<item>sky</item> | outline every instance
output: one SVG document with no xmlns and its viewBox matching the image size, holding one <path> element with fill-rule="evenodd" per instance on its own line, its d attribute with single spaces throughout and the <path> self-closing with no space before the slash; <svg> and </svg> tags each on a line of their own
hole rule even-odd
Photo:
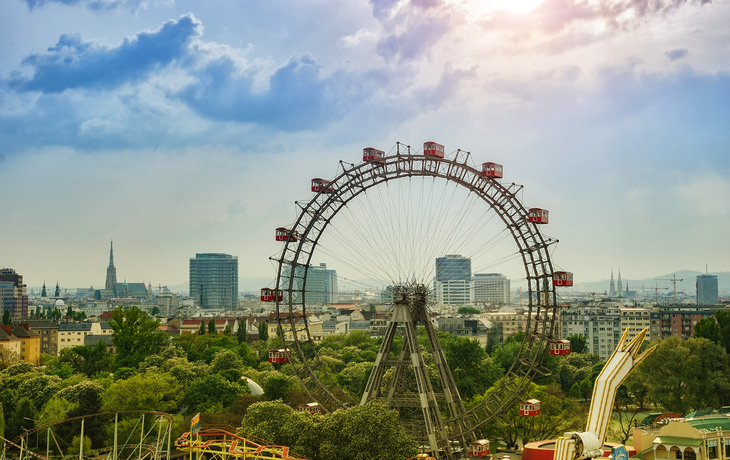
<svg viewBox="0 0 730 460">
<path fill-rule="evenodd" d="M 272 258 L 282 249 L 272 236 L 276 227 L 291 225 L 298 215 L 294 202 L 311 199 L 310 178 L 336 176 L 340 161 L 359 163 L 363 147 L 377 147 L 389 152 L 398 141 L 418 148 L 429 139 L 445 144 L 448 155 L 459 149 L 469 151 L 476 164 L 491 160 L 505 165 L 505 182 L 524 185 L 523 204 L 549 209 L 551 222 L 540 229 L 560 242 L 551 249 L 555 265 L 575 273 L 576 282 L 608 279 L 612 267 L 628 280 L 687 270 L 730 271 L 730 0 L 295 0 L 216 0 L 2 0 L 0 8 L 0 265 L 22 272 L 29 287 L 57 281 L 65 288 L 103 286 L 111 239 L 119 280 L 176 286 L 188 280 L 188 259 L 203 251 L 237 255 L 240 277 L 276 277 Z M 323 255 L 314 260 L 339 268 Z"/>
</svg>

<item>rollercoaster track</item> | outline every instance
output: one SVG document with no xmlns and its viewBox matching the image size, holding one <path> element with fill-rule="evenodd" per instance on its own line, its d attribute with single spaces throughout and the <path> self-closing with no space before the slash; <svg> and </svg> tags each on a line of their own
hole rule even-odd
<svg viewBox="0 0 730 460">
<path fill-rule="evenodd" d="M 151 414 L 159 416 L 166 419 L 172 425 L 174 417 L 171 415 L 163 412 L 142 410 L 136 410 L 134 411 L 125 411 L 107 412 L 85 415 L 73 417 L 42 425 L 34 428 L 34 429 L 26 431 L 20 435 L 13 439 L 12 443 L 18 443 L 22 439 L 53 426 L 59 425 L 67 422 L 100 416 L 104 416 L 120 414 Z M 2 452 L 6 451 L 10 448 L 6 445 Z"/>
</svg>

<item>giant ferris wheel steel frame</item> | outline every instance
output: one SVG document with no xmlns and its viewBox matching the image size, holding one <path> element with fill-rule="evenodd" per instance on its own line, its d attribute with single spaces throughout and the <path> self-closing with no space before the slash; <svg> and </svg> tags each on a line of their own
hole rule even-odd
<svg viewBox="0 0 730 460">
<path fill-rule="evenodd" d="M 453 159 L 414 153 L 409 146 L 397 142 L 395 154 L 379 160 L 353 164 L 340 161 L 341 172 L 322 190 L 306 203 L 296 203 L 301 210 L 291 230 L 298 237 L 286 239 L 279 259 L 276 289 L 283 289 L 283 300 L 276 301 L 276 315 L 280 339 L 292 349 L 291 369 L 311 398 L 319 403 L 325 412 L 353 406 L 358 403 L 338 385 L 318 356 L 308 326 L 305 286 L 309 267 L 320 239 L 335 216 L 352 200 L 371 188 L 392 180 L 419 176 L 445 179 L 474 193 L 497 213 L 516 244 L 524 266 L 528 297 L 526 335 L 515 361 L 490 394 L 475 406 L 443 421 L 450 439 L 474 439 L 473 432 L 503 414 L 525 393 L 532 378 L 546 374 L 542 363 L 557 333 L 556 326 L 559 308 L 552 280 L 553 270 L 548 247 L 557 241 L 543 236 L 535 223 L 529 221 L 529 213 L 516 196 L 523 187 L 513 183 L 506 186 L 494 178 L 483 176 L 481 171 L 467 164 L 470 153 L 457 149 Z M 415 433 L 423 443 L 427 440 Z"/>
</svg>

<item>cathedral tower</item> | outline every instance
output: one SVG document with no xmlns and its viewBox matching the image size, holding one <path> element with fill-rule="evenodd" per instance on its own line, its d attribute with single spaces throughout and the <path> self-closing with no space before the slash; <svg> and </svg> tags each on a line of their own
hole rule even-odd
<svg viewBox="0 0 730 460">
<path fill-rule="evenodd" d="M 105 290 L 112 291 L 116 295 L 116 291 L 115 293 L 117 281 L 116 274 L 116 270 L 114 266 L 113 255 L 113 240 L 110 247 L 110 260 L 106 276 Z"/>
<path fill-rule="evenodd" d="M 620 271 L 620 269 L 619 267 L 618 274 L 617 289 L 617 293 L 620 297 L 623 293 L 623 288 Z"/>
</svg>

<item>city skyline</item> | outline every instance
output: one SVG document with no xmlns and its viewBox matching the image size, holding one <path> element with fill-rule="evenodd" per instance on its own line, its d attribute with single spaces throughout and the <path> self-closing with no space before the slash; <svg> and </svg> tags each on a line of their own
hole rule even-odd
<svg viewBox="0 0 730 460">
<path fill-rule="evenodd" d="M 0 265 L 21 272 L 29 287 L 60 280 L 62 286 L 103 288 L 110 240 L 115 242 L 116 277 L 172 285 L 187 282 L 188 259 L 196 253 L 227 253 L 239 257 L 241 277 L 276 277 L 272 258 L 282 249 L 273 236 L 274 228 L 290 225 L 296 217 L 295 202 L 311 198 L 310 179 L 335 177 L 340 160 L 358 164 L 365 146 L 390 151 L 398 140 L 419 149 L 424 141 L 441 142 L 452 157 L 457 149 L 467 150 L 476 165 L 492 160 L 504 165 L 504 183 L 524 184 L 520 197 L 526 207 L 540 206 L 550 210 L 550 222 L 540 230 L 561 242 L 550 251 L 556 267 L 575 273 L 576 284 L 606 279 L 611 268 L 621 267 L 623 279 L 641 279 L 681 270 L 728 272 L 730 218 L 730 64 L 730 2 L 587 2 L 546 0 L 534 3 L 430 1 L 372 2 L 300 1 L 294 5 L 122 0 L 105 2 L 8 0 L 0 5 L 0 181 L 13 199 L 0 210 Z M 315 257 L 345 277 L 353 277 L 338 260 Z M 520 278 L 519 268 L 503 270 L 510 280 Z"/>
</svg>

